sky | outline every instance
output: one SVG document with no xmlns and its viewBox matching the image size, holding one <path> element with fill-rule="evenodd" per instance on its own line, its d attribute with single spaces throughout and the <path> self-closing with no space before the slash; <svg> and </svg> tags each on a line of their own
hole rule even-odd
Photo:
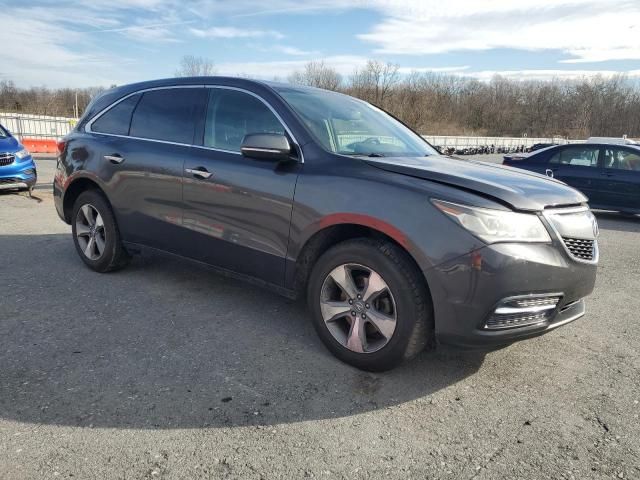
<svg viewBox="0 0 640 480">
<path fill-rule="evenodd" d="M 402 73 L 431 70 L 487 80 L 496 74 L 519 79 L 575 78 L 600 74 L 607 76 L 621 72 L 640 79 L 640 0 L 223 0 L 85 0 L 0 1 L 0 22 L 3 26 L 0 54 L 0 80 L 13 80 L 17 86 L 79 87 L 104 86 L 172 76 L 185 54 L 210 58 L 218 74 L 283 79 L 309 61 L 323 61 L 347 77 L 370 58 L 398 64 Z"/>
</svg>

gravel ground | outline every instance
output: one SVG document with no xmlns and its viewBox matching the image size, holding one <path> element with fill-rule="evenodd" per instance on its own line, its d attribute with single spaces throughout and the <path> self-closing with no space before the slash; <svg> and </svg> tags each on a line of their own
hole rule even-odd
<svg viewBox="0 0 640 480">
<path fill-rule="evenodd" d="M 30 200 L 25 194 L 0 193 L 0 478 L 125 478 L 438 478 L 640 478 L 640 330 L 638 326 L 640 274 L 640 221 L 601 213 L 601 263 L 596 290 L 589 299 L 587 316 L 550 334 L 489 353 L 440 348 L 386 374 L 367 374 L 340 363 L 325 350 L 313 331 L 303 305 L 237 281 L 222 278 L 202 266 L 152 254 L 137 257 L 125 271 L 103 275 L 88 271 L 74 252 L 69 227 L 58 220 L 46 180 L 52 177 L 54 161 L 40 160 L 39 171 L 43 184 Z"/>
</svg>

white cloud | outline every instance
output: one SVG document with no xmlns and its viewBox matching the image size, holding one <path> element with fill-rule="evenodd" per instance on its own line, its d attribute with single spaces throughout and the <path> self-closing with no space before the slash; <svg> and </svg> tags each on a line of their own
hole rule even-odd
<svg viewBox="0 0 640 480">
<path fill-rule="evenodd" d="M 454 73 L 463 72 L 469 69 L 471 67 L 467 65 L 468 66 L 456 66 L 434 67 L 401 67 L 397 70 L 402 74 L 419 73 Z"/>
<path fill-rule="evenodd" d="M 316 57 L 321 56 L 321 52 L 317 50 L 305 50 L 294 46 L 278 44 L 269 44 L 253 42 L 246 45 L 250 49 L 258 52 L 275 53 L 280 53 L 291 56 L 304 56 L 313 58 Z"/>
<path fill-rule="evenodd" d="M 274 30 L 258 30 L 244 29 L 233 27 L 210 27 L 205 29 L 191 28 L 188 30 L 195 36 L 201 38 L 226 38 L 224 39 L 241 38 L 271 37 L 279 39 L 284 38 L 284 35 Z"/>
<path fill-rule="evenodd" d="M 553 69 L 549 70 L 541 69 L 535 70 L 490 70 L 470 72 L 452 72 L 462 76 L 475 78 L 482 81 L 488 81 L 496 76 L 500 76 L 509 79 L 526 81 L 533 80 L 550 81 L 555 79 L 566 80 L 573 80 L 599 77 L 608 78 L 620 75 L 624 75 L 633 79 L 640 78 L 640 70 L 623 71 L 607 70 L 561 70 Z"/>
<path fill-rule="evenodd" d="M 319 51 L 313 51 L 305 50 L 295 47 L 283 45 L 274 45 L 272 48 L 273 51 L 293 56 L 304 56 L 317 55 Z"/>
<path fill-rule="evenodd" d="M 438 54 L 457 51 L 474 51 L 505 48 L 534 51 L 539 50 L 562 50 L 571 57 L 568 61 L 579 62 L 590 62 L 626 59 L 640 59 L 640 2 L 623 0 L 496 0 L 488 3 L 475 0 L 450 0 L 445 3 L 434 0 L 373 0 L 377 9 L 383 13 L 383 20 L 369 32 L 357 36 L 374 45 L 377 54 Z"/>
<path fill-rule="evenodd" d="M 126 54 L 112 54 L 91 43 L 91 38 L 86 32 L 87 28 L 98 29 L 117 28 L 121 23 L 108 12 L 98 13 L 89 9 L 81 12 L 76 16 L 71 15 L 72 10 L 64 5 L 60 5 L 59 9 L 10 7 L 0 10 L 0 25 L 20 25 L 20 35 L 8 48 L 0 49 L 0 71 L 3 77 L 13 81 L 19 86 L 42 85 L 53 87 L 71 87 L 93 85 L 108 85 L 132 78 L 131 61 Z M 59 16 L 63 18 L 67 13 L 71 16 L 69 21 L 61 22 Z"/>
<path fill-rule="evenodd" d="M 317 0 L 305 3 L 298 0 L 215 0 L 93 0 L 89 2 L 58 0 L 30 5 L 24 2 L 11 2 L 0 9 L 0 21 L 4 25 L 20 25 L 19 39 L 0 51 L 0 75 L 24 85 L 45 84 L 53 86 L 121 83 L 149 75 L 150 67 L 140 52 L 159 43 L 185 41 L 184 53 L 193 53 L 187 41 L 208 46 L 218 39 L 255 42 L 254 52 L 280 53 L 288 60 L 233 62 L 214 58 L 218 72 L 226 74 L 246 74 L 268 78 L 275 76 L 284 77 L 311 60 L 322 60 L 347 76 L 371 57 L 386 59 L 393 55 L 404 55 L 400 72 L 429 71 L 473 76 L 485 79 L 496 73 L 515 78 L 573 78 L 600 74 L 605 76 L 617 73 L 610 70 L 595 71 L 583 69 L 582 64 L 612 60 L 640 60 L 640 0 L 448 0 Z M 295 44 L 301 38 L 284 38 L 282 27 L 271 20 L 287 14 L 306 15 L 305 21 L 315 21 L 320 12 L 328 35 L 332 31 L 332 16 L 356 9 L 375 10 L 379 18 L 378 23 L 365 32 L 358 23 L 351 33 L 371 47 L 371 51 L 351 56 L 347 45 L 337 54 L 321 57 L 328 49 L 319 37 L 314 45 L 306 39 L 303 49 Z M 500 48 L 533 51 L 565 52 L 560 62 L 577 66 L 575 70 L 507 70 L 512 66 L 506 63 L 503 71 L 474 71 L 466 66 L 422 67 L 436 62 L 431 60 L 420 65 L 412 55 L 491 50 Z M 108 50 L 104 40 L 109 36 L 125 36 L 136 49 L 122 53 Z M 134 54 L 141 55 L 134 61 L 125 57 Z M 174 47 L 167 55 L 180 56 Z M 169 65 L 165 73 L 170 74 L 173 68 Z M 239 28 L 250 23 L 254 28 Z"/>
</svg>

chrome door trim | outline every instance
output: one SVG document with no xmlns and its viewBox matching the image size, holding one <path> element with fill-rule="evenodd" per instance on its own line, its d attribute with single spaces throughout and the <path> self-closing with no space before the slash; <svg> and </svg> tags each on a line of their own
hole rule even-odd
<svg viewBox="0 0 640 480">
<path fill-rule="evenodd" d="M 214 173 L 203 170 L 200 170 L 187 168 L 184 172 L 206 179 L 210 178 L 213 174 Z"/>
<path fill-rule="evenodd" d="M 112 155 L 104 155 L 103 157 L 104 159 L 113 163 L 118 164 L 122 163 L 124 161 L 124 157 Z"/>
<path fill-rule="evenodd" d="M 234 154 L 242 156 L 243 153 L 234 151 L 201 145 L 188 144 L 157 139 L 152 139 L 127 135 L 123 135 L 99 132 L 96 132 L 91 129 L 93 123 L 103 115 L 121 102 L 132 96 L 150 91 L 183 88 L 212 88 L 239 91 L 250 95 L 261 101 L 275 116 L 282 125 L 287 133 L 290 137 L 300 153 L 300 163 L 304 163 L 304 155 L 300 144 L 295 137 L 286 123 L 274 108 L 263 98 L 259 95 L 249 90 L 238 87 L 219 85 L 210 85 L 175 85 L 152 87 L 135 91 L 128 94 L 109 105 L 92 117 L 90 121 L 85 125 L 84 130 L 87 133 L 109 136 L 119 138 L 125 138 L 181 146 L 193 147 L 208 150 Z"/>
</svg>

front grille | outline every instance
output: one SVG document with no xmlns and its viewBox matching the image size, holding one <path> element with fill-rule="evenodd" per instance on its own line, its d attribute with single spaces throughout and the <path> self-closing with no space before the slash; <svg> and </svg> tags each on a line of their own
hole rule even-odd
<svg viewBox="0 0 640 480">
<path fill-rule="evenodd" d="M 595 254 L 595 240 L 582 239 L 574 238 L 562 237 L 565 245 L 571 254 L 578 259 L 582 260 L 593 261 Z"/>
<path fill-rule="evenodd" d="M 5 152 L 4 153 L 0 153 L 0 166 L 5 166 L 9 165 L 13 163 L 15 159 L 15 155 L 11 153 Z"/>
<path fill-rule="evenodd" d="M 594 216 L 587 207 L 576 207 L 572 208 L 560 208 L 547 210 L 542 214 L 546 217 L 554 231 L 562 241 L 565 249 L 572 258 L 577 261 L 596 263 L 598 259 L 598 251 L 597 238 L 599 232 L 597 222 Z"/>
</svg>

